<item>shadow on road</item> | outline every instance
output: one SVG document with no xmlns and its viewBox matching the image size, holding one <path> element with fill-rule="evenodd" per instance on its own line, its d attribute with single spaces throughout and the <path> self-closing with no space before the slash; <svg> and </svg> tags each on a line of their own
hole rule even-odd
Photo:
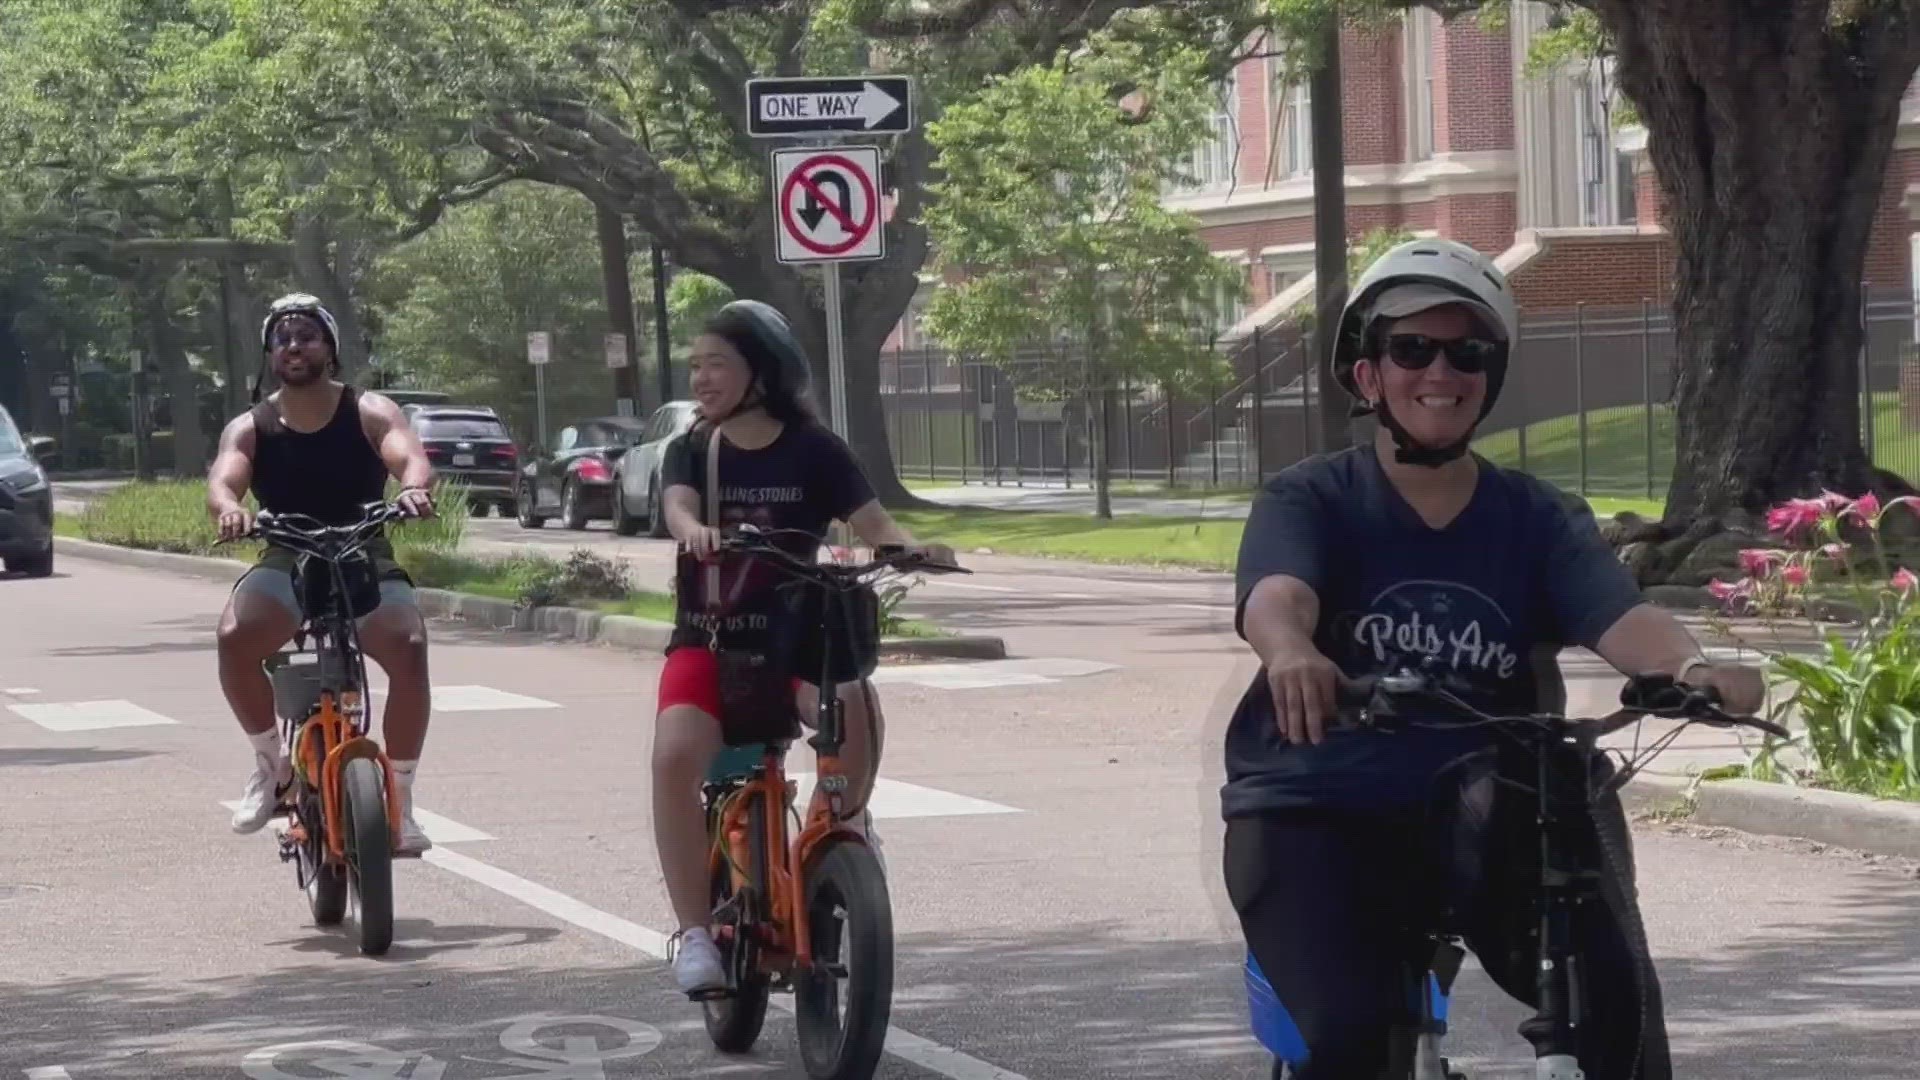
<svg viewBox="0 0 1920 1080">
<path fill-rule="evenodd" d="M 399 964 L 341 956 L 268 975 L 194 979 L 141 974 L 37 984 L 0 983 L 11 1035 L 0 1049 L 0 1064 L 17 1068 L 52 1062 L 101 1060 L 144 1051 L 173 1070 L 201 1060 L 231 1073 L 240 1053 L 267 1042 L 340 1037 L 446 1055 L 449 1039 L 485 1048 L 494 1018 L 537 1013 L 630 1015 L 662 1028 L 695 1066 L 646 1057 L 609 1070 L 619 1076 L 714 1075 L 742 1068 L 710 1051 L 688 1004 L 666 989 L 662 966 L 643 959 L 564 969 L 513 961 L 512 949 L 544 940 L 551 932 L 521 927 L 444 926 L 409 921 L 401 931 L 415 962 Z M 1248 1034 L 1237 944 L 1186 940 L 1144 941 L 1095 924 L 1042 934 L 917 934 L 901 939 L 894 1019 L 896 1025 L 1037 1080 L 1159 1080 L 1187 1076 L 1249 1080 L 1266 1076 L 1265 1057 Z M 1847 896 L 1824 924 L 1784 927 L 1764 941 L 1704 958 L 1671 956 L 1661 961 L 1679 1076 L 1702 1080 L 1747 1080 L 1759 1076 L 1909 1077 L 1920 1043 L 1915 978 L 1920 969 L 1920 897 L 1910 883 L 1885 872 L 1835 868 L 1849 878 Z M 1481 1078 L 1530 1076 L 1527 1048 L 1514 1029 L 1525 1013 L 1471 970 L 1458 986 L 1453 1054 Z M 764 1063 L 791 1058 L 791 1023 L 777 1012 L 755 1058 Z M 332 954 L 318 936 L 291 938 L 286 947 Z M 436 953 L 462 950 L 463 966 L 438 964 Z M 925 1077 L 895 1062 L 885 1076 Z M 457 1064 L 448 1076 L 494 1076 Z M 472 959 L 496 951 L 494 967 L 472 967 Z M 1756 920 L 1768 910 L 1765 898 L 1755 898 Z"/>
</svg>

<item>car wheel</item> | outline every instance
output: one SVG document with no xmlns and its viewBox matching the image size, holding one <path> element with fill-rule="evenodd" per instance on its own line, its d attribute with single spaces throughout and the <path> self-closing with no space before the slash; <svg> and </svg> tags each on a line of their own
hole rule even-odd
<svg viewBox="0 0 1920 1080">
<path fill-rule="evenodd" d="M 624 489 L 617 481 L 611 492 L 611 518 L 613 531 L 619 536 L 634 536 L 639 532 L 642 522 L 628 512 Z"/>
<path fill-rule="evenodd" d="M 578 482 L 569 479 L 563 487 L 561 509 L 561 520 L 564 527 L 570 530 L 578 531 L 586 529 L 588 521 L 585 508 L 581 501 Z"/>
<path fill-rule="evenodd" d="M 541 529 L 547 520 L 536 513 L 537 506 L 532 488 L 522 486 L 519 491 L 516 501 L 516 517 L 521 527 L 528 529 Z"/>
<path fill-rule="evenodd" d="M 660 477 L 656 474 L 653 478 L 649 491 L 647 508 L 648 516 L 648 535 L 652 538 L 666 538 L 670 535 L 664 516 L 664 510 L 660 496 Z"/>
<path fill-rule="evenodd" d="M 49 577 L 54 573 L 54 552 L 50 549 L 44 553 L 36 556 L 12 558 L 6 560 L 5 565 L 8 570 L 30 577 L 40 578 Z"/>
</svg>

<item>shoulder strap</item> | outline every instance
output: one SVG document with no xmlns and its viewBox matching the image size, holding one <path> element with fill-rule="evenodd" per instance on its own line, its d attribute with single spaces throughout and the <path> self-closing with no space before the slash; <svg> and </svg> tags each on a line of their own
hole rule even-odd
<svg viewBox="0 0 1920 1080">
<path fill-rule="evenodd" d="M 707 523 L 717 530 L 720 526 L 719 471 L 720 429 L 718 424 L 714 424 L 707 441 L 705 469 L 706 487 L 705 495 Z M 709 612 L 716 612 L 721 608 L 719 559 L 709 558 L 706 573 L 705 597 Z"/>
<path fill-rule="evenodd" d="M 263 435 L 274 435 L 280 431 L 282 424 L 278 411 L 270 400 L 260 400 L 249 409 L 253 418 L 256 439 Z"/>
</svg>

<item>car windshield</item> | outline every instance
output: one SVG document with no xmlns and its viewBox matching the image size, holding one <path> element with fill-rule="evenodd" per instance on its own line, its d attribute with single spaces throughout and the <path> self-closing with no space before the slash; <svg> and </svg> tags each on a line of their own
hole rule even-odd
<svg viewBox="0 0 1920 1080">
<path fill-rule="evenodd" d="M 508 434 L 500 421 L 491 418 L 472 416 L 424 416 L 419 419 L 418 428 L 422 439 L 508 439 Z"/>
<path fill-rule="evenodd" d="M 0 407 L 0 454 L 21 454 L 25 452 L 25 444 L 11 417 L 4 407 Z"/>
</svg>

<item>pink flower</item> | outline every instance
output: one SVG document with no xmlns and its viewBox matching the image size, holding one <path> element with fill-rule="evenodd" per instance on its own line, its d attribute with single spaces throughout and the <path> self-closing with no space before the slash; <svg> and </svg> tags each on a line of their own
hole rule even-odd
<svg viewBox="0 0 1920 1080">
<path fill-rule="evenodd" d="M 1782 578 L 1790 586 L 1804 586 L 1809 581 L 1809 572 L 1806 565 L 1795 563 L 1784 567 L 1782 571 Z"/>
<path fill-rule="evenodd" d="M 1920 582 L 1920 578 L 1907 568 L 1902 567 L 1891 577 L 1890 584 L 1892 588 L 1904 594 L 1914 589 Z"/>
<path fill-rule="evenodd" d="M 1787 559 L 1786 553 L 1778 549 L 1746 549 L 1739 552 L 1739 561 L 1741 569 L 1751 578 L 1766 578 L 1770 573 L 1772 566 Z"/>
<path fill-rule="evenodd" d="M 1853 501 L 1846 496 L 1823 488 L 1821 495 L 1816 499 L 1807 501 L 1820 503 L 1824 509 L 1838 512 L 1844 509 Z"/>
<path fill-rule="evenodd" d="M 1817 525 L 1829 509 L 1824 501 L 1817 499 L 1792 499 L 1769 510 L 1767 517 L 1767 525 L 1770 530 L 1791 538 L 1803 531 Z"/>
<path fill-rule="evenodd" d="M 1744 579 L 1738 583 L 1727 583 L 1716 578 L 1709 581 L 1706 587 L 1707 591 L 1716 599 L 1724 602 L 1747 594 L 1750 590 L 1752 584 L 1750 579 Z"/>
<path fill-rule="evenodd" d="M 1852 517 L 1861 524 L 1871 526 L 1877 524 L 1881 509 L 1877 496 L 1869 491 L 1840 511 L 1841 518 Z"/>
</svg>

